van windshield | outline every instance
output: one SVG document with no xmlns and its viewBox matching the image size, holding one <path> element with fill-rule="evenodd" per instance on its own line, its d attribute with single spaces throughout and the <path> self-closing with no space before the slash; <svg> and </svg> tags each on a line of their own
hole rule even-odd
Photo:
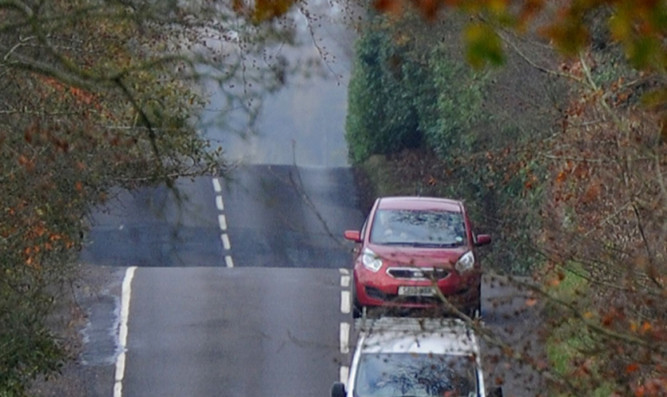
<svg viewBox="0 0 667 397">
<path fill-rule="evenodd" d="M 477 376 L 475 359 L 470 356 L 403 353 L 369 353 L 361 355 L 354 384 L 354 396 L 361 397 L 472 397 L 478 396 Z"/>
</svg>

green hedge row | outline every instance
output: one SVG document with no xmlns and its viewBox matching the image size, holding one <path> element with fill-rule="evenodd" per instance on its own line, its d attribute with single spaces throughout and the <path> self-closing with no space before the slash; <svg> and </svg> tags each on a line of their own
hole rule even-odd
<svg viewBox="0 0 667 397">
<path fill-rule="evenodd" d="M 447 38 L 447 27 L 426 26 L 406 17 L 403 22 L 376 16 L 369 28 L 363 32 L 356 44 L 356 57 L 348 91 L 348 112 L 345 132 L 352 164 L 363 168 L 365 162 L 379 155 L 390 157 L 409 149 L 436 154 L 440 173 L 432 175 L 438 182 L 435 186 L 416 186 L 421 182 L 411 180 L 409 184 L 389 183 L 399 189 L 376 194 L 430 194 L 465 199 L 481 227 L 497 236 L 492 261 L 513 272 L 525 272 L 537 261 L 530 249 L 535 229 L 539 227 L 537 211 L 542 192 L 536 182 L 529 192 L 525 189 L 526 181 L 543 179 L 545 171 L 528 155 L 519 151 L 510 153 L 505 160 L 498 155 L 506 148 L 534 138 L 520 122 L 511 123 L 519 117 L 504 113 L 504 103 L 494 96 L 498 74 L 494 71 L 475 71 L 464 61 L 461 49 Z M 494 158 L 493 163 L 488 161 L 489 152 Z M 386 181 L 390 175 L 381 177 Z"/>
</svg>

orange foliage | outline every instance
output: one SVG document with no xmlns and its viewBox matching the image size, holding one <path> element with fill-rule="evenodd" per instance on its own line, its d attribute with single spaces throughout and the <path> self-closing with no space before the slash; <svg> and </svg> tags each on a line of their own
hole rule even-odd
<svg viewBox="0 0 667 397">
<path fill-rule="evenodd" d="M 597 200 L 600 195 L 601 189 L 601 185 L 597 182 L 591 182 L 583 195 L 579 201 L 583 204 L 589 204 Z"/>
<path fill-rule="evenodd" d="M 404 12 L 403 2 L 394 0 L 375 0 L 374 7 L 378 10 L 384 13 L 395 16 L 400 15 Z"/>
<path fill-rule="evenodd" d="M 527 307 L 531 307 L 535 306 L 538 302 L 538 300 L 534 298 L 528 298 L 527 300 L 526 298 L 525 304 Z"/>
<path fill-rule="evenodd" d="M 257 23 L 266 21 L 280 16 L 286 14 L 289 10 L 296 2 L 296 0 L 255 0 L 254 9 L 252 13 L 252 19 Z M 239 5 L 235 3 L 235 7 Z"/>
<path fill-rule="evenodd" d="M 62 93 L 67 93 L 72 96 L 75 100 L 81 104 L 90 105 L 94 105 L 99 111 L 101 108 L 99 102 L 95 95 L 83 89 L 77 87 L 71 86 L 67 87 L 61 82 L 53 78 L 40 75 L 37 75 L 36 78 L 42 81 L 46 86 L 50 87 L 57 92 Z"/>
<path fill-rule="evenodd" d="M 639 385 L 634 388 L 634 397 L 662 397 L 667 395 L 667 376 L 664 375 L 665 372 L 663 368 L 663 376 L 652 379 L 648 379 L 645 383 Z"/>
</svg>

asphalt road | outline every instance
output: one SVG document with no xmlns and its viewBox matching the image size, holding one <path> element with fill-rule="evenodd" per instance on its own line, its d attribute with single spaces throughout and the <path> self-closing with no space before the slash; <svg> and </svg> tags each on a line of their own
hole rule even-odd
<svg viewBox="0 0 667 397">
<path fill-rule="evenodd" d="M 223 266 L 218 224 L 216 218 L 217 211 L 213 197 L 214 193 L 211 184 L 211 177 L 178 180 L 174 190 L 161 185 L 150 188 L 143 188 L 131 192 L 124 190 L 115 190 L 106 205 L 95 209 L 90 221 L 91 229 L 87 236 L 87 245 L 81 254 L 81 262 L 107 266 L 153 266 L 168 267 Z"/>
<path fill-rule="evenodd" d="M 131 192 L 120 190 L 104 207 L 98 208 L 92 217 L 87 246 L 81 254 L 81 261 L 106 266 L 151 266 L 164 267 L 229 266 L 224 257 L 231 256 L 236 266 L 340 268 L 350 266 L 350 245 L 342 236 L 345 229 L 361 227 L 363 216 L 359 209 L 355 185 L 349 168 L 298 167 L 283 165 L 245 165 L 235 170 L 224 178 L 203 177 L 178 181 L 174 190 L 164 187 L 144 188 Z M 221 240 L 223 234 L 227 236 L 225 241 Z"/>
<path fill-rule="evenodd" d="M 178 195 L 164 188 L 141 189 L 134 193 L 123 192 L 93 215 L 89 243 L 82 253 L 81 259 L 92 264 L 129 268 L 137 266 L 132 282 L 124 283 L 120 299 L 101 299 L 93 304 L 91 322 L 85 333 L 90 347 L 84 355 L 90 365 L 116 364 L 116 396 L 304 396 L 327 395 L 331 383 L 341 378 L 341 368 L 347 364 L 350 344 L 349 278 L 344 282 L 345 269 L 350 266 L 352 244 L 342 238 L 343 229 L 361 227 L 364 215 L 357 209 L 355 188 L 349 168 L 308 168 L 257 165 L 240 168 L 227 179 L 200 178 L 178 182 Z M 128 332 L 125 341 L 120 334 L 125 326 Z M 341 303 L 346 299 L 348 303 L 346 310 Z M 111 392 L 114 383 L 105 388 Z"/>
<path fill-rule="evenodd" d="M 233 174 L 230 180 L 224 181 L 221 193 L 224 201 L 228 232 L 235 266 L 291 267 L 310 268 L 349 268 L 352 245 L 343 238 L 343 230 L 362 227 L 363 215 L 359 209 L 355 185 L 349 168 L 312 168 L 281 165 L 255 165 L 243 167 Z"/>
<path fill-rule="evenodd" d="M 339 312 L 340 287 L 338 271 L 325 269 L 245 268 L 174 268 L 166 269 L 142 268 L 137 270 L 132 285 L 132 299 L 127 361 L 123 386 L 123 396 L 250 396 L 303 397 L 327 395 L 332 381 L 337 378 L 342 355 L 339 350 L 339 322 L 346 317 Z"/>
</svg>

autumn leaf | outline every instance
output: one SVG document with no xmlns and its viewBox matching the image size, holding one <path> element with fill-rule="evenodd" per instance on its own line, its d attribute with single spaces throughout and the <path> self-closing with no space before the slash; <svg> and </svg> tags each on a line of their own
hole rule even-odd
<svg viewBox="0 0 667 397">
<path fill-rule="evenodd" d="M 567 173 L 565 170 L 561 170 L 557 175 L 556 180 L 555 180 L 557 184 L 561 184 L 565 181 L 567 177 Z"/>
<path fill-rule="evenodd" d="M 296 1 L 294 0 L 257 0 L 255 3 L 255 7 L 253 12 L 252 19 L 254 23 L 261 23 L 286 14 L 291 7 Z"/>
<path fill-rule="evenodd" d="M 544 0 L 529 0 L 524 2 L 518 14 L 518 28 L 523 31 L 529 23 L 531 21 L 535 18 L 544 7 Z"/>
<path fill-rule="evenodd" d="M 402 15 L 404 11 L 403 4 L 402 0 L 376 0 L 374 3 L 374 8 L 379 11 L 386 14 L 396 17 Z"/>
<path fill-rule="evenodd" d="M 642 323 L 641 331 L 644 333 L 646 333 L 652 330 L 652 328 L 651 324 L 647 321 L 646 321 Z"/>
<path fill-rule="evenodd" d="M 580 16 L 567 9 L 562 9 L 559 16 L 554 23 L 545 27 L 540 30 L 543 35 L 552 40 L 555 45 L 563 54 L 571 56 L 577 54 L 589 41 L 589 33 L 586 28 L 586 24 L 582 20 Z"/>
<path fill-rule="evenodd" d="M 614 321 L 616 317 L 613 313 L 608 313 L 603 317 L 602 322 L 602 324 L 607 327 L 611 326 L 611 325 Z"/>
<path fill-rule="evenodd" d="M 27 166 L 30 162 L 30 160 L 24 155 L 20 155 L 18 158 L 18 163 L 23 166 Z"/>
<path fill-rule="evenodd" d="M 428 20 L 434 20 L 437 14 L 439 7 L 439 0 L 418 0 L 417 5 L 418 8 L 421 12 L 424 17 Z"/>
<path fill-rule="evenodd" d="M 526 298 L 525 304 L 527 307 L 531 307 L 535 306 L 538 302 L 539 301 L 535 298 L 528 298 L 527 300 Z"/>
<path fill-rule="evenodd" d="M 232 3 L 232 8 L 236 13 L 241 14 L 246 14 L 247 10 L 247 8 L 243 0 L 233 0 Z"/>
</svg>

